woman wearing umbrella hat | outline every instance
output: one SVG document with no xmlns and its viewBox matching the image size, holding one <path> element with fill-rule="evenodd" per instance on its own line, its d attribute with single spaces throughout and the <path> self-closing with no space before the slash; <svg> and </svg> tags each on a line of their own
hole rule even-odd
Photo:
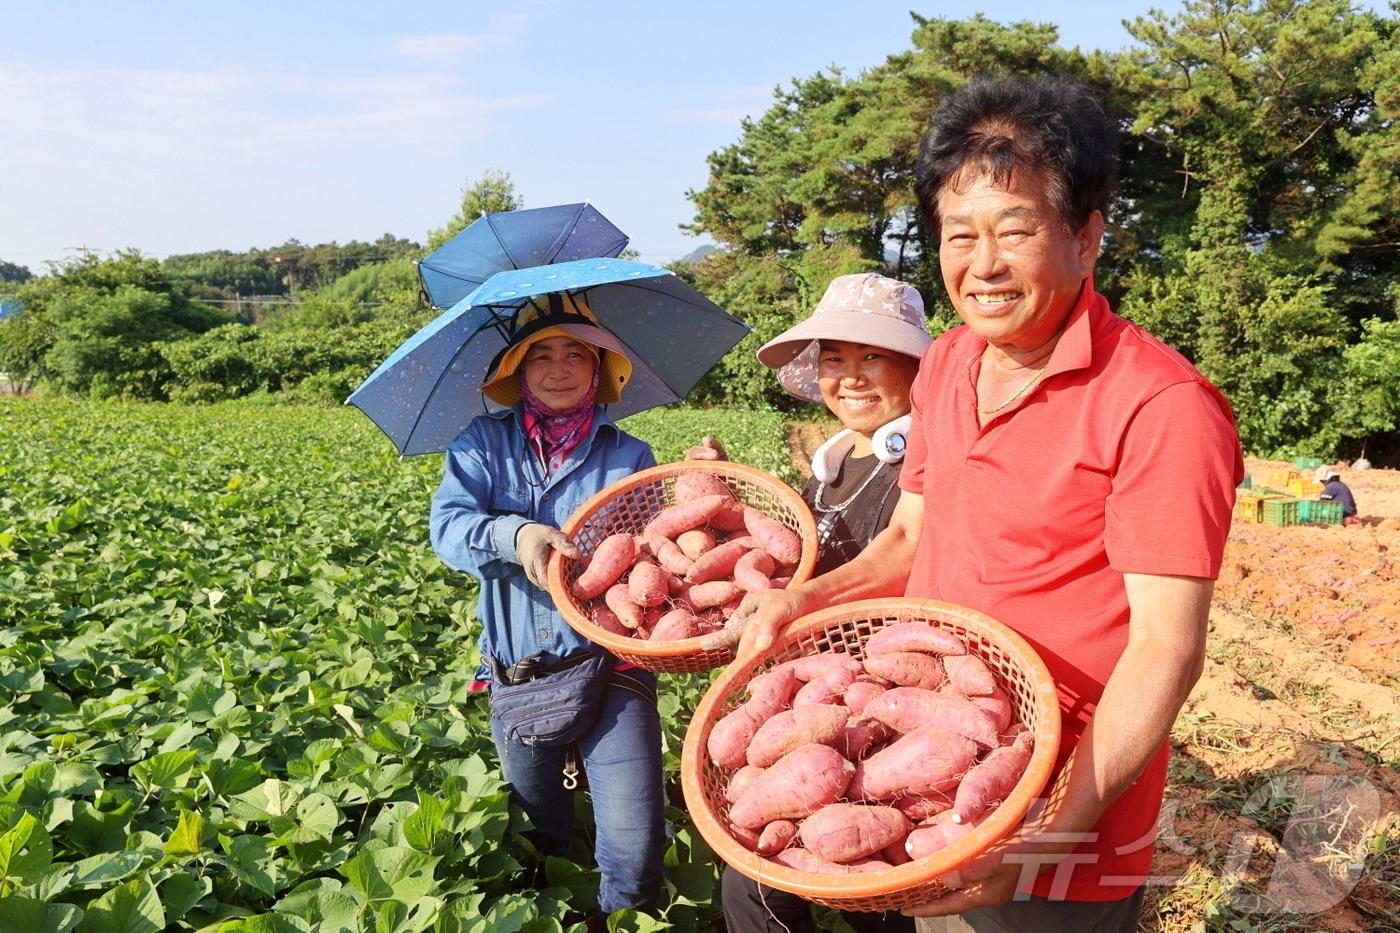
<svg viewBox="0 0 1400 933">
<path fill-rule="evenodd" d="M 619 400 L 633 369 L 618 340 L 596 324 L 586 304 L 555 294 L 525 305 L 515 318 L 512 339 L 491 366 L 481 392 L 507 410 L 477 416 L 447 449 L 443 479 L 431 503 L 430 532 L 434 549 L 446 564 L 478 578 L 483 669 L 478 676 L 490 687 L 492 732 L 505 776 L 535 827 L 531 839 L 545 855 L 566 855 L 572 838 L 574 804 L 565 773 L 575 748 L 586 770 L 597 829 L 595 857 L 601 872 L 599 913 L 654 906 L 660 897 L 664 831 L 660 725 L 655 702 L 655 674 L 626 666 L 576 633 L 561 619 L 544 587 L 544 572 L 551 547 L 577 556 L 558 528 L 581 503 L 608 485 L 656 462 L 650 447 L 619 429 L 600 406 Z"/>
</svg>

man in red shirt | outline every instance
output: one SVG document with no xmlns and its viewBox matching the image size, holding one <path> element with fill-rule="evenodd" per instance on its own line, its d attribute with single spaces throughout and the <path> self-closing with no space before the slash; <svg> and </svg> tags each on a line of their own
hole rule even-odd
<svg viewBox="0 0 1400 933">
<path fill-rule="evenodd" d="M 1015 628 L 1038 650 L 1058 683 L 1064 728 L 1057 769 L 1041 813 L 980 869 L 981 880 L 914 911 L 926 931 L 1135 931 L 1165 782 L 1168 733 L 1202 667 L 1207 616 L 1243 465 L 1229 403 L 1185 359 L 1138 327 L 1115 316 L 1091 284 L 1118 150 L 1114 124 L 1088 89 L 1064 78 L 977 79 L 946 99 L 922 145 L 915 188 L 925 217 L 938 236 L 940 266 L 951 301 L 963 322 L 926 350 L 912 396 L 914 417 L 896 511 L 888 528 L 854 561 L 795 590 L 770 592 L 749 603 L 744 639 L 762 651 L 785 623 L 819 608 L 863 598 L 899 594 L 942 599 L 979 609 Z"/>
</svg>

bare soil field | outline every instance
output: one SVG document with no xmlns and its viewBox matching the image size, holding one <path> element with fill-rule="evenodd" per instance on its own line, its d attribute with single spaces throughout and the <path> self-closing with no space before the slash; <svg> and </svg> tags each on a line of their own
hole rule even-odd
<svg viewBox="0 0 1400 933">
<path fill-rule="evenodd" d="M 1198 931 L 1400 931 L 1400 579 L 1394 562 L 1400 547 L 1400 472 L 1389 470 L 1342 473 L 1357 499 L 1363 525 L 1276 527 L 1236 522 L 1232 527 L 1211 613 L 1206 669 L 1174 726 L 1168 792 L 1159 823 L 1154 872 L 1140 930 L 1155 933 Z M 789 443 L 798 469 L 835 427 L 825 422 L 793 425 Z M 1246 465 L 1253 475 L 1288 464 L 1250 459 Z"/>
</svg>

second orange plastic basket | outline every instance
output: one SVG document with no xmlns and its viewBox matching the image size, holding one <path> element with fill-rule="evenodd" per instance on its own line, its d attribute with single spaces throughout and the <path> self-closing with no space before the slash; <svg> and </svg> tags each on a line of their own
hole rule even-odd
<svg viewBox="0 0 1400 933">
<path fill-rule="evenodd" d="M 586 557 L 607 537 L 616 533 L 638 534 L 660 510 L 675 503 L 675 481 L 689 471 L 703 471 L 721 478 L 740 501 L 761 510 L 794 531 L 803 543 L 800 560 L 792 575 L 792 584 L 804 583 L 811 575 L 816 559 L 816 527 L 812 514 L 799 494 L 776 477 L 757 468 L 725 461 L 684 461 L 651 467 L 607 487 L 584 503 L 561 528 Z M 549 590 L 564 620 L 579 633 L 623 660 L 652 671 L 674 673 L 703 671 L 729 663 L 733 658 L 732 648 L 701 649 L 702 638 L 657 642 L 614 634 L 594 624 L 570 590 L 581 569 L 580 562 L 555 553 L 548 566 Z"/>
<path fill-rule="evenodd" d="M 1061 719 L 1056 689 L 1044 662 L 1028 643 L 1008 627 L 979 612 L 949 603 L 907 598 L 870 599 L 822 610 L 795 621 L 764 658 L 743 657 L 720 673 L 696 709 L 684 741 L 681 768 L 683 793 L 694 824 L 716 855 L 751 879 L 826 906 L 853 911 L 891 911 L 929 902 L 949 891 L 943 878 L 1017 829 L 1035 799 L 1044 791 L 1054 765 L 1060 741 Z M 872 874 L 820 875 L 781 866 L 744 848 L 729 834 L 724 790 L 731 773 L 710 761 L 706 748 L 712 726 L 744 700 L 747 684 L 757 675 L 783 660 L 824 652 L 840 652 L 861 658 L 866 638 L 889 624 L 918 621 L 957 634 L 995 673 L 1012 702 L 1014 717 L 1032 730 L 1035 742 L 1032 758 L 1014 790 L 974 831 L 948 848 L 920 860 Z"/>
</svg>

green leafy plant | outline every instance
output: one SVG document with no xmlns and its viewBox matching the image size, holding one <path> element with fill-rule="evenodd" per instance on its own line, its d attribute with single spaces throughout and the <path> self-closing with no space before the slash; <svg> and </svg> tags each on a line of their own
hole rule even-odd
<svg viewBox="0 0 1400 933">
<path fill-rule="evenodd" d="M 526 826 L 500 777 L 483 697 L 467 690 L 477 665 L 474 584 L 441 564 L 427 545 L 426 507 L 442 466 L 438 457 L 401 460 L 366 419 L 352 410 L 239 404 L 200 406 L 0 399 L 0 552 L 0 929 L 297 931 L 580 930 L 560 921 L 593 910 L 596 879 L 584 841 L 568 859 L 541 859 L 522 834 Z M 714 924 L 715 861 L 688 823 L 675 777 L 684 731 L 706 677 L 664 677 L 661 704 L 672 847 L 666 858 L 667 902 L 659 915 L 616 917 L 618 929 L 704 929 Z M 791 478 L 782 419 L 775 415 L 679 409 L 646 413 L 624 423 L 671 460 L 706 433 L 722 437 L 734 457 Z"/>
</svg>

